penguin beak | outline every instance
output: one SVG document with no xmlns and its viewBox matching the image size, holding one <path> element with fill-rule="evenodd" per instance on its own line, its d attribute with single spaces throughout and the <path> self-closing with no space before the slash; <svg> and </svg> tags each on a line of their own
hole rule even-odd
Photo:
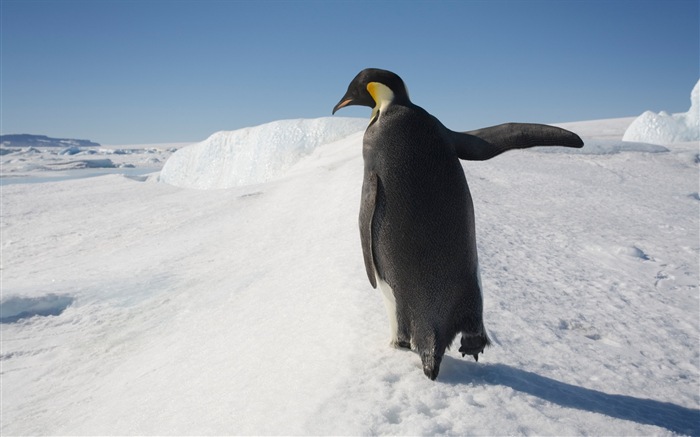
<svg viewBox="0 0 700 437">
<path fill-rule="evenodd" d="M 336 111 L 342 108 L 351 104 L 352 104 L 353 100 L 354 99 L 350 98 L 343 97 L 339 103 L 333 108 L 332 114 L 335 114 Z"/>
<path fill-rule="evenodd" d="M 366 106 L 372 108 L 375 106 L 375 102 L 367 90 L 354 80 L 348 87 L 347 91 L 340 101 L 333 109 L 332 114 L 333 114 L 342 108 L 353 105 Z"/>
</svg>

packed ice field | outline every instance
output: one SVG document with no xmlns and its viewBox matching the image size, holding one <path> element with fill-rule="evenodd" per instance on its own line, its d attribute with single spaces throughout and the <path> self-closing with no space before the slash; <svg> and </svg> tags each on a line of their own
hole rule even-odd
<svg viewBox="0 0 700 437">
<path fill-rule="evenodd" d="M 53 149 L 3 151 L 1 197 L 2 296 L 0 302 L 2 405 L 1 435 L 377 434 L 384 435 L 700 435 L 699 165 L 698 88 L 694 88 L 687 114 L 646 113 L 636 117 L 558 124 L 581 135 L 586 145 L 581 149 L 541 148 L 512 151 L 485 162 L 462 162 L 474 201 L 487 330 L 494 343 L 477 362 L 462 358 L 455 347 L 445 355 L 437 381 L 425 378 L 417 354 L 388 347 L 389 324 L 379 291 L 372 289 L 365 275 L 357 223 L 362 177 L 362 135 L 368 120 L 341 117 L 277 121 L 256 127 L 216 133 L 201 143 L 103 147 L 62 153 Z"/>
</svg>

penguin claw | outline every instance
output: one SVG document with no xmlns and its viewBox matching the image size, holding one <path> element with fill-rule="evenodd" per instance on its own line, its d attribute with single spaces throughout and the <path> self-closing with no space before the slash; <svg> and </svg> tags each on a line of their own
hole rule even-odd
<svg viewBox="0 0 700 437">
<path fill-rule="evenodd" d="M 472 355 L 476 362 L 478 362 L 479 361 L 478 356 L 479 355 L 477 352 L 476 354 L 472 354 Z M 462 352 L 462 357 L 465 357 L 467 354 L 468 353 Z M 480 352 L 483 353 L 483 352 L 484 351 Z"/>
<path fill-rule="evenodd" d="M 484 352 L 484 348 L 470 348 L 460 347 L 459 351 L 462 355 L 462 357 L 463 357 L 467 355 L 473 355 L 471 356 L 477 355 Z"/>
<path fill-rule="evenodd" d="M 459 350 L 463 357 L 467 355 L 471 355 L 478 363 L 478 355 L 484 352 L 485 347 L 489 345 L 490 343 L 488 339 L 485 335 L 467 336 L 463 333 L 461 340 L 461 346 Z"/>
</svg>

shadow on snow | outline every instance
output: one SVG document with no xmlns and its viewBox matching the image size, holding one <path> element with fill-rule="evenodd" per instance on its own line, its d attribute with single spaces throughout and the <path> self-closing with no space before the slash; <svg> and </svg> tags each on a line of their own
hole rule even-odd
<svg viewBox="0 0 700 437">
<path fill-rule="evenodd" d="M 502 364 L 492 364 L 478 365 L 471 363 L 466 367 L 464 362 L 445 355 L 443 362 L 439 380 L 449 384 L 481 384 L 502 385 L 564 407 L 577 409 L 602 414 L 612 417 L 644 424 L 659 426 L 679 434 L 700 435 L 700 410 L 687 408 L 670 403 L 616 394 L 610 394 L 595 390 L 569 384 Z"/>
</svg>

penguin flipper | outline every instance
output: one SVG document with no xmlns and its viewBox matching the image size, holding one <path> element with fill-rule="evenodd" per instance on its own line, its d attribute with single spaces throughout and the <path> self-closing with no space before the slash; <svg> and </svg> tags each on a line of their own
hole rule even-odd
<svg viewBox="0 0 700 437">
<path fill-rule="evenodd" d="M 560 146 L 578 148 L 583 147 L 583 142 L 577 134 L 561 128 L 541 124 L 519 123 L 507 123 L 465 132 L 453 132 L 453 143 L 459 159 L 477 161 L 490 159 L 506 151 L 514 149 L 523 149 L 538 146 Z"/>
<path fill-rule="evenodd" d="M 363 185 L 359 220 L 360 234 L 364 260 L 366 271 L 369 281 L 373 288 L 377 288 L 376 274 L 372 249 L 372 220 L 375 210 L 377 190 L 377 174 L 370 172 L 365 178 Z"/>
</svg>

